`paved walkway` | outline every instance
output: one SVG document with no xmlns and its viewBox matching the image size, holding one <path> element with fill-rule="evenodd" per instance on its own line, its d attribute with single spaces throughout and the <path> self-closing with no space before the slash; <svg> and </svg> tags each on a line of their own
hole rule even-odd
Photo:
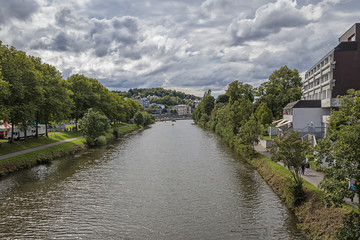
<svg viewBox="0 0 360 240">
<path fill-rule="evenodd" d="M 8 154 L 0 156 L 0 160 L 7 158 L 13 157 L 24 154 L 35 151 L 43 149 L 54 146 L 67 142 L 68 142 L 84 137 L 82 136 L 78 137 L 76 137 L 74 138 L 68 139 L 53 143 L 44 145 L 37 147 L 24 150 Z"/>
<path fill-rule="evenodd" d="M 310 183 L 316 187 L 318 187 L 319 183 L 323 180 L 324 176 L 324 173 L 322 172 L 316 171 L 311 168 L 310 169 L 309 173 L 302 176 L 306 181 Z M 271 154 L 267 151 L 267 149 L 259 144 L 257 145 L 255 145 L 255 150 L 261 154 L 269 158 L 271 158 Z M 354 202 L 351 202 L 351 200 L 347 198 L 344 199 L 347 204 L 357 207 L 357 205 L 356 203 L 360 200 L 357 198 L 358 197 L 354 198 Z M 278 163 L 283 166 L 285 166 L 281 163 Z"/>
<path fill-rule="evenodd" d="M 13 157 L 31 152 L 43 149 L 54 146 L 64 143 L 76 140 L 76 139 L 83 138 L 83 136 L 79 136 L 79 137 L 72 138 L 49 144 L 40 146 L 38 147 L 27 149 L 25 150 L 12 153 L 0 156 L 0 160 L 8 158 Z M 135 124 L 129 124 L 124 126 L 122 126 L 115 129 L 117 129 L 122 128 L 133 125 Z M 109 129 L 112 130 L 116 128 L 114 128 Z"/>
</svg>

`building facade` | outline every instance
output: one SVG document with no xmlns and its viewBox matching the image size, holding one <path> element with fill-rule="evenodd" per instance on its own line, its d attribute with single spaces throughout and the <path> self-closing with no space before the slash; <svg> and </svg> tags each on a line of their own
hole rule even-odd
<svg viewBox="0 0 360 240">
<path fill-rule="evenodd" d="M 178 115 L 182 115 L 180 116 L 187 115 L 191 115 L 192 111 L 191 112 L 191 107 L 187 105 L 177 105 L 171 108 L 175 110 L 176 110 Z"/>
<path fill-rule="evenodd" d="M 356 23 L 339 38 L 339 44 L 321 59 L 312 67 L 306 72 L 302 90 L 302 100 L 290 103 L 284 108 L 283 120 L 277 123 L 278 130 L 284 130 L 287 128 L 292 128 L 300 132 L 309 132 L 309 129 L 317 129 L 317 132 L 321 132 L 320 137 L 326 136 L 326 129 L 332 109 L 337 109 L 339 106 L 338 96 L 346 95 L 348 89 L 360 90 L 360 23 Z"/>
</svg>

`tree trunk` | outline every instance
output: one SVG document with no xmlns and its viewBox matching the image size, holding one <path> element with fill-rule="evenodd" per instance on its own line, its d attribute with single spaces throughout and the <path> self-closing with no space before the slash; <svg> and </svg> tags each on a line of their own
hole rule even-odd
<svg viewBox="0 0 360 240">
<path fill-rule="evenodd" d="M 48 123 L 46 123 L 45 126 L 46 133 L 46 137 L 48 137 Z"/>
<path fill-rule="evenodd" d="M 13 143 L 14 139 L 14 125 L 12 120 L 11 122 L 12 126 L 11 133 L 12 131 L 11 137 L 12 135 L 11 139 L 11 143 Z"/>
<path fill-rule="evenodd" d="M 38 135 L 38 121 L 36 121 L 36 138 L 40 137 Z"/>
<path fill-rule="evenodd" d="M 78 131 L 78 119 L 76 117 L 75 121 L 76 127 L 76 131 Z"/>
<path fill-rule="evenodd" d="M 27 140 L 27 127 L 26 122 L 23 127 L 24 133 L 24 140 Z M 19 137 L 20 137 L 20 136 L 19 135 Z"/>
</svg>

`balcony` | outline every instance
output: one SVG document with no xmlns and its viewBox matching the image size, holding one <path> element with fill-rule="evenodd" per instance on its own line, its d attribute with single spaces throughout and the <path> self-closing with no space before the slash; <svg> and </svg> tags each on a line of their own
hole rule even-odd
<svg viewBox="0 0 360 240">
<path fill-rule="evenodd" d="M 335 98 L 329 98 L 321 100 L 321 107 L 323 108 L 338 107 L 340 106 L 339 99 Z"/>
</svg>

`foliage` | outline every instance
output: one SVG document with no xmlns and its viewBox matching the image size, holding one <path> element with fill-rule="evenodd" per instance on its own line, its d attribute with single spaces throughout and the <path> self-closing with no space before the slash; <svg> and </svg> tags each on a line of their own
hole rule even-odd
<svg viewBox="0 0 360 240">
<path fill-rule="evenodd" d="M 76 122 L 91 108 L 103 113 L 113 122 L 124 121 L 129 121 L 138 110 L 142 110 L 141 105 L 134 101 L 129 99 L 124 100 L 124 98 L 113 92 L 111 92 L 107 89 L 95 79 L 90 78 L 77 74 L 71 76 L 66 80 L 62 79 L 60 72 L 53 66 L 43 63 L 40 58 L 26 55 L 26 53 L 4 45 L 0 42 L 0 118 L 12 123 L 12 125 L 19 125 L 24 128 L 29 125 L 33 124 L 55 122 L 60 122 L 74 118 Z"/>
<path fill-rule="evenodd" d="M 249 84 L 245 84 L 241 82 L 237 81 L 233 81 L 235 82 L 230 83 L 227 90 L 226 91 L 226 95 L 230 96 L 229 97 L 229 103 L 232 104 L 236 101 L 238 101 L 242 96 L 246 96 L 252 103 L 254 100 L 254 92 L 253 87 Z"/>
<path fill-rule="evenodd" d="M 144 118 L 143 114 L 139 111 L 134 115 L 134 121 L 137 126 L 142 126 L 144 123 Z"/>
<path fill-rule="evenodd" d="M 250 145 L 252 147 L 259 142 L 259 137 L 261 133 L 261 126 L 257 120 L 255 118 L 253 114 L 248 121 L 240 128 L 239 132 L 239 136 L 242 140 L 243 143 L 246 144 Z"/>
<path fill-rule="evenodd" d="M 298 133 L 293 131 L 292 130 L 289 134 L 282 139 L 274 141 L 274 147 L 278 149 L 272 156 L 272 160 L 279 162 L 283 162 L 284 164 L 290 171 L 296 184 L 301 185 L 302 181 L 300 173 L 301 171 L 301 166 L 306 160 L 306 155 L 310 148 L 309 143 L 305 142 L 298 138 Z"/>
<path fill-rule="evenodd" d="M 360 214 L 353 211 L 345 216 L 342 227 L 336 232 L 335 237 L 336 239 L 341 240 L 349 240 L 360 239 Z"/>
<path fill-rule="evenodd" d="M 301 99 L 301 78 L 297 69 L 292 70 L 285 66 L 284 66 L 279 69 L 274 71 L 269 78 L 269 81 L 262 84 L 257 89 L 257 94 L 259 98 L 257 100 L 256 105 L 258 105 L 262 102 L 266 102 L 268 107 L 272 110 L 272 115 L 277 119 L 279 119 L 282 117 L 283 109 L 288 103 Z"/>
<path fill-rule="evenodd" d="M 124 97 L 126 97 L 130 98 L 136 96 L 144 97 L 151 96 L 163 97 L 167 96 L 172 97 L 177 97 L 182 100 L 186 99 L 190 99 L 195 100 L 197 97 L 196 96 L 173 90 L 167 90 L 163 88 L 159 87 L 155 88 L 139 88 L 129 89 L 128 92 L 114 91 L 118 94 Z"/>
<path fill-rule="evenodd" d="M 219 95 L 216 100 L 216 104 L 221 103 L 228 103 L 230 98 L 229 95 L 223 94 L 221 95 Z"/>
<path fill-rule="evenodd" d="M 302 186 L 302 183 L 293 181 L 291 181 L 286 187 L 285 191 L 286 193 L 286 198 L 285 200 L 290 207 L 293 208 L 300 205 L 305 199 L 305 193 Z"/>
<path fill-rule="evenodd" d="M 99 136 L 96 140 L 96 145 L 98 146 L 102 146 L 106 145 L 107 141 L 107 140 L 105 136 Z"/>
<path fill-rule="evenodd" d="M 211 90 L 207 90 L 209 91 L 205 92 L 204 96 L 202 100 L 198 105 L 197 109 L 195 110 L 193 114 L 193 118 L 196 123 L 201 122 L 201 126 L 202 124 L 203 126 L 210 120 L 210 116 L 213 109 L 215 105 L 215 100 L 213 96 L 211 96 Z"/>
<path fill-rule="evenodd" d="M 344 196 L 351 196 L 356 193 L 359 197 L 360 189 L 360 185 L 357 185 L 355 191 L 348 191 L 349 180 L 354 179 L 356 183 L 360 182 L 360 113 L 360 91 L 349 90 L 348 95 L 340 97 L 340 106 L 338 111 L 334 111 L 331 115 L 328 130 L 328 136 L 322 141 L 318 145 L 315 150 L 315 157 L 319 162 L 326 161 L 331 168 L 325 172 L 324 180 L 321 184 L 321 186 L 327 194 L 327 200 L 333 204 L 337 205 L 343 200 Z"/>
<path fill-rule="evenodd" d="M 138 111 L 134 116 L 134 122 L 135 122 L 137 126 L 144 126 L 144 127 L 149 125 L 155 122 L 155 117 L 147 112 L 145 111 Z"/>
<path fill-rule="evenodd" d="M 81 130 L 86 137 L 88 142 L 90 146 L 93 146 L 96 142 L 97 138 L 104 134 L 107 130 L 109 126 L 108 119 L 106 116 L 99 112 L 94 110 L 95 109 L 90 108 L 84 115 L 80 122 L 80 126 Z"/>
<path fill-rule="evenodd" d="M 257 108 L 255 112 L 255 115 L 257 119 L 260 123 L 264 125 L 267 124 L 271 124 L 273 119 L 273 117 L 272 113 L 270 109 L 267 105 L 266 102 L 262 102 Z"/>
</svg>

